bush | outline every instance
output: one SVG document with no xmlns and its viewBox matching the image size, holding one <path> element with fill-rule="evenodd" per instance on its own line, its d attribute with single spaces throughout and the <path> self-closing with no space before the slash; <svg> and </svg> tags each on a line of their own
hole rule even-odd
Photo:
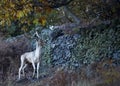
<svg viewBox="0 0 120 86">
<path fill-rule="evenodd" d="M 93 63 L 95 61 L 100 61 L 103 57 L 104 59 L 108 58 L 112 58 L 113 57 L 113 53 L 116 51 L 120 50 L 120 44 L 119 46 L 120 40 L 120 35 L 119 33 L 120 29 L 117 27 L 112 28 L 102 25 L 100 27 L 99 25 L 96 29 L 96 27 L 91 29 L 89 28 L 90 29 L 85 29 L 80 31 L 81 36 L 82 37 L 78 39 L 78 45 L 74 48 L 73 53 L 73 57 L 80 61 L 81 62 L 85 64 Z"/>
</svg>

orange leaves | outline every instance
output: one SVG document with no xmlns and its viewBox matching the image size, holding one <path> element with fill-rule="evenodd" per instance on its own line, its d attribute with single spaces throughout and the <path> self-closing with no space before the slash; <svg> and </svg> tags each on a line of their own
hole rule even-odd
<svg viewBox="0 0 120 86">
<path fill-rule="evenodd" d="M 39 20 L 39 21 L 43 27 L 44 25 L 45 27 L 46 22 L 46 18 L 45 17 L 41 17 Z"/>
<path fill-rule="evenodd" d="M 43 26 L 47 25 L 46 24 L 46 19 L 43 15 L 41 18 L 37 19 L 36 18 L 33 22 L 33 24 L 37 25 L 40 24 Z"/>
<path fill-rule="evenodd" d="M 51 12 L 53 10 L 51 8 L 47 7 L 45 8 L 46 14 L 47 14 Z"/>
</svg>

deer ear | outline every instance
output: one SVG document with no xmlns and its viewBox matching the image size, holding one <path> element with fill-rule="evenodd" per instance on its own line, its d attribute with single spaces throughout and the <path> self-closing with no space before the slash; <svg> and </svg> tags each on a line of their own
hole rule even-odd
<svg viewBox="0 0 120 86">
<path fill-rule="evenodd" d="M 40 37 L 37 31 L 36 30 L 35 34 L 39 39 Z"/>
</svg>

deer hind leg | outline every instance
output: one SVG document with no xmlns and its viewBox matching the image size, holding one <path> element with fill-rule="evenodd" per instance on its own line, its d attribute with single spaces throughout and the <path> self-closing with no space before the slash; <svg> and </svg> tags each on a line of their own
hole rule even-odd
<svg viewBox="0 0 120 86">
<path fill-rule="evenodd" d="M 27 66 L 27 64 L 25 64 L 22 69 L 23 76 L 25 76 L 25 74 L 24 70 Z"/>
<path fill-rule="evenodd" d="M 33 70 L 33 78 L 35 74 L 35 64 L 36 63 L 32 62 Z"/>
<path fill-rule="evenodd" d="M 19 69 L 19 78 L 17 79 L 20 79 L 21 73 L 22 67 L 23 69 L 24 62 L 24 58 L 25 57 L 21 56 L 21 65 Z"/>
<path fill-rule="evenodd" d="M 38 61 L 37 66 L 37 80 L 39 76 L 39 67 L 40 63 Z"/>
</svg>

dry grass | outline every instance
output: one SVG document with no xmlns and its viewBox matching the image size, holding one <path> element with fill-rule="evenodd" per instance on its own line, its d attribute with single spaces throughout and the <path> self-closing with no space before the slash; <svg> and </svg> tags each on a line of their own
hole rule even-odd
<svg viewBox="0 0 120 86">
<path fill-rule="evenodd" d="M 98 63 L 98 65 L 94 64 L 90 65 L 92 66 L 92 70 L 96 70 L 93 72 L 96 73 L 96 76 L 88 77 L 87 76 L 85 72 L 85 70 L 78 71 L 70 70 L 65 70 L 59 69 L 61 70 L 56 70 L 55 68 L 46 72 L 50 73 L 49 76 L 42 78 L 41 78 L 36 81 L 36 80 L 34 81 L 23 79 L 23 81 L 19 83 L 18 84 L 15 80 L 16 76 L 12 77 L 14 75 L 9 75 L 4 84 L 4 86 L 119 86 L 120 82 L 119 83 L 120 77 L 120 68 L 118 67 L 113 68 L 113 66 L 111 70 L 111 67 L 107 69 L 106 70 L 103 66 L 103 64 Z M 87 68 L 85 67 L 84 67 L 85 69 Z"/>
<path fill-rule="evenodd" d="M 77 72 L 70 70 L 71 71 L 58 70 L 60 71 L 55 71 L 53 75 L 49 77 L 45 78 L 42 79 L 36 82 L 28 84 L 28 86 L 95 86 L 90 82 L 85 80 L 81 80 L 79 77 L 81 76 L 77 74 L 79 73 L 75 73 Z"/>
</svg>

